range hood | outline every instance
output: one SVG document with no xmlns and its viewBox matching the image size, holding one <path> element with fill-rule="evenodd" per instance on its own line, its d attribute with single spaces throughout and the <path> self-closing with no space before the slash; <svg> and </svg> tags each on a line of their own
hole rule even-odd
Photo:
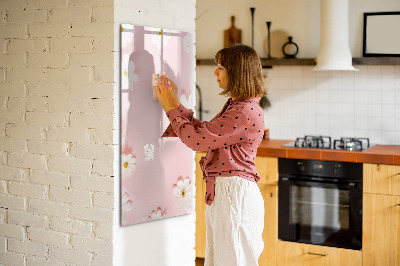
<svg viewBox="0 0 400 266">
<path fill-rule="evenodd" d="M 352 57 L 349 46 L 349 15 L 348 0 L 321 0 L 321 34 L 319 51 L 317 59 L 317 64 L 314 70 L 319 71 L 342 70 L 359 71 L 352 66 Z"/>
</svg>

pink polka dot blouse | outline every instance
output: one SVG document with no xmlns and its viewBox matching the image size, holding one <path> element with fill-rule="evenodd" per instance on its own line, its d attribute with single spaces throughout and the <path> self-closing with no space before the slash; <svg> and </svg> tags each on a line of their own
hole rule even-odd
<svg viewBox="0 0 400 266">
<path fill-rule="evenodd" d="M 254 160 L 256 156 L 257 150 L 263 138 L 264 130 L 264 114 L 262 109 L 258 104 L 260 97 L 255 97 L 246 99 L 235 99 L 229 98 L 222 110 L 209 122 L 203 122 L 193 117 L 193 111 L 185 108 L 182 104 L 178 109 L 173 109 L 167 112 L 167 116 L 170 120 L 170 124 L 161 137 L 179 137 L 185 145 L 195 151 L 207 151 L 206 156 L 201 158 L 200 165 L 206 185 L 205 203 L 210 206 L 215 197 L 214 185 L 215 177 L 220 176 L 239 176 L 251 181 L 256 182 L 260 179 Z"/>
</svg>

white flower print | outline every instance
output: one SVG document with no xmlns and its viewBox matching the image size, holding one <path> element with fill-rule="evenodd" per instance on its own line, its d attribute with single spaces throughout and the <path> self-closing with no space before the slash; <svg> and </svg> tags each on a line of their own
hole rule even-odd
<svg viewBox="0 0 400 266">
<path fill-rule="evenodd" d="M 150 161 L 154 159 L 154 145 L 152 144 L 147 144 L 144 146 L 145 154 L 145 161 Z"/>
<path fill-rule="evenodd" d="M 136 67 L 134 62 L 131 60 L 129 60 L 128 67 L 128 71 L 129 89 L 132 90 L 134 86 L 134 85 L 138 80 L 138 74 L 136 73 L 135 72 Z"/>
<path fill-rule="evenodd" d="M 122 211 L 125 212 L 129 212 L 132 208 L 132 203 L 133 203 L 128 193 L 126 191 L 124 194 L 123 192 L 121 199 Z"/>
<path fill-rule="evenodd" d="M 122 170 L 122 179 L 125 179 L 131 176 L 134 171 L 135 171 L 136 167 L 136 158 L 131 154 L 126 154 L 128 155 L 122 154 L 121 158 Z"/>
<path fill-rule="evenodd" d="M 129 87 L 128 71 L 129 65 L 129 55 L 125 54 L 122 56 L 121 63 L 122 78 L 121 81 L 122 89 L 128 89 Z"/>
<path fill-rule="evenodd" d="M 163 213 L 160 207 L 156 210 L 153 210 L 150 216 L 149 215 L 150 220 L 156 220 L 163 219 L 165 216 L 165 210 Z"/>
<path fill-rule="evenodd" d="M 191 210 L 192 194 L 191 184 L 190 180 L 187 176 L 185 179 L 179 179 L 175 186 L 174 184 L 173 191 L 173 193 L 175 197 L 174 202 L 174 203 L 178 208 L 182 210 L 189 211 Z"/>
<path fill-rule="evenodd" d="M 127 192 L 126 192 L 121 195 L 121 215 L 122 223 L 125 224 L 126 224 L 126 213 L 130 211 L 131 211 L 133 203 L 131 199 L 131 198 Z"/>
</svg>

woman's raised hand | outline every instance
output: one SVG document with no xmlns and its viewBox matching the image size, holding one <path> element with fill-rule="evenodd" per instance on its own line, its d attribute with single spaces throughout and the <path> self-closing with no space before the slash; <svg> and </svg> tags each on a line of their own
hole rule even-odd
<svg viewBox="0 0 400 266">
<path fill-rule="evenodd" d="M 162 74 L 161 77 L 161 79 L 165 78 L 165 81 L 169 83 L 171 88 L 171 94 L 174 107 L 177 108 L 179 107 L 180 103 L 178 96 L 178 88 L 174 81 L 167 76 L 166 74 Z"/>
<path fill-rule="evenodd" d="M 160 78 L 157 84 L 157 86 L 153 86 L 153 90 L 156 92 L 159 103 L 166 113 L 170 110 L 172 109 L 176 109 L 174 101 L 176 101 L 177 97 L 177 89 L 175 84 L 175 89 L 171 88 L 170 81 L 167 77 L 163 76 L 160 76 Z M 172 90 L 176 91 L 175 95 L 174 96 Z"/>
</svg>

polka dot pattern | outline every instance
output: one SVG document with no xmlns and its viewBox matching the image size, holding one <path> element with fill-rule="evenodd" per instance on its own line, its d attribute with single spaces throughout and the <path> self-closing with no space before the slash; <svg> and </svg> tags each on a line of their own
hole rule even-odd
<svg viewBox="0 0 400 266">
<path fill-rule="evenodd" d="M 260 178 L 257 172 L 254 160 L 248 160 L 251 158 L 255 158 L 257 149 L 263 139 L 264 125 L 264 120 L 263 111 L 258 104 L 260 97 L 245 99 L 228 99 L 221 111 L 212 119 L 208 122 L 202 122 L 193 117 L 193 111 L 185 108 L 181 104 L 177 109 L 173 109 L 168 112 L 167 116 L 171 123 L 165 131 L 162 137 L 179 137 L 186 146 L 196 151 L 208 151 L 207 155 L 200 160 L 200 167 L 203 172 L 203 178 L 206 183 L 206 191 L 205 198 L 206 204 L 210 205 L 214 199 L 214 181 L 216 176 L 239 176 L 256 183 Z"/>
</svg>

